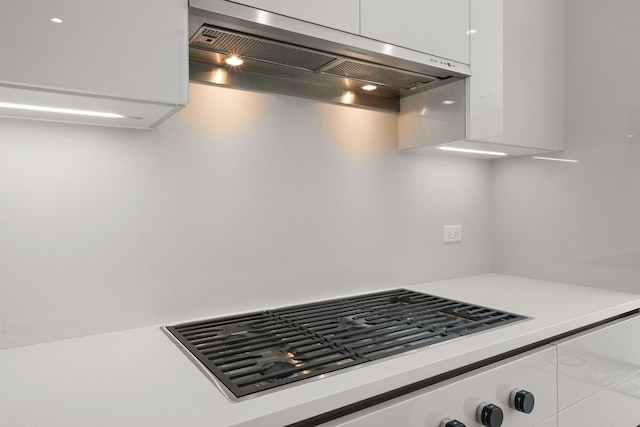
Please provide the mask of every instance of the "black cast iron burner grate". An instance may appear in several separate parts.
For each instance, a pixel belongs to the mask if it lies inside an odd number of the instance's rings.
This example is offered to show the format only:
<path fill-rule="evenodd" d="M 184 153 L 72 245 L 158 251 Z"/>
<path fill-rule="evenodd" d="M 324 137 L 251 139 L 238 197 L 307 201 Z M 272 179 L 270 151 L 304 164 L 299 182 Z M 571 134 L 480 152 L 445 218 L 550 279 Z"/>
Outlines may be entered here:
<path fill-rule="evenodd" d="M 165 328 L 223 384 L 238 398 L 254 393 L 418 348 L 525 319 L 523 316 L 408 290 L 401 289 L 294 306 L 250 314 L 186 323 Z"/>

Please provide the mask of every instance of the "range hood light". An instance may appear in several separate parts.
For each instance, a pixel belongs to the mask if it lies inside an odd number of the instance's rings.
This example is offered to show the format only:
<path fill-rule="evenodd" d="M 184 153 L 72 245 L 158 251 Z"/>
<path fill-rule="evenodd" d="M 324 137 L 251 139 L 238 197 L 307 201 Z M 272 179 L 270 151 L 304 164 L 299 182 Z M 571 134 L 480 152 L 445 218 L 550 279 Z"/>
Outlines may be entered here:
<path fill-rule="evenodd" d="M 503 156 L 507 155 L 507 153 L 499 152 L 488 151 L 468 149 L 452 147 L 442 146 L 443 147 L 438 147 L 440 150 L 458 152 L 477 154 L 490 155 L 499 156 Z"/>
<path fill-rule="evenodd" d="M 372 91 L 377 89 L 377 86 L 376 86 L 372 84 L 368 84 L 361 87 L 362 89 L 368 91 Z"/>
<path fill-rule="evenodd" d="M 471 29 L 467 31 L 466 32 L 467 35 L 472 35 L 477 33 L 477 30 L 475 29 Z"/>
<path fill-rule="evenodd" d="M 59 24 L 63 23 L 63 20 L 62 19 L 57 17 L 54 17 L 49 20 L 53 23 Z"/>
<path fill-rule="evenodd" d="M 451 105 L 455 103 L 455 101 L 451 100 L 446 100 L 441 102 L 443 103 L 441 104 L 447 105 Z"/>
<path fill-rule="evenodd" d="M 57 113 L 88 116 L 110 118 L 125 118 L 125 116 L 119 114 L 104 112 L 93 111 L 72 109 L 52 107 L 33 105 L 19 104 L 0 102 L 0 108 L 5 108 L 14 109 L 35 111 Z"/>
<path fill-rule="evenodd" d="M 242 65 L 244 61 L 240 58 L 234 55 L 225 59 L 225 63 L 231 66 L 238 66 Z"/>

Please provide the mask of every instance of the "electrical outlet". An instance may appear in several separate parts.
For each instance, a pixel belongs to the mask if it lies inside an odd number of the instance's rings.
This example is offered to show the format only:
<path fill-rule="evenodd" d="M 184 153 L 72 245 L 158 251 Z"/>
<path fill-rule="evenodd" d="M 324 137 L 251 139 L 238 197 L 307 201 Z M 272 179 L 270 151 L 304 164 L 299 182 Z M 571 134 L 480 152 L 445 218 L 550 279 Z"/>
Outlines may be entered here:
<path fill-rule="evenodd" d="M 462 242 L 462 229 L 461 225 L 444 225 L 444 231 L 443 242 Z"/>

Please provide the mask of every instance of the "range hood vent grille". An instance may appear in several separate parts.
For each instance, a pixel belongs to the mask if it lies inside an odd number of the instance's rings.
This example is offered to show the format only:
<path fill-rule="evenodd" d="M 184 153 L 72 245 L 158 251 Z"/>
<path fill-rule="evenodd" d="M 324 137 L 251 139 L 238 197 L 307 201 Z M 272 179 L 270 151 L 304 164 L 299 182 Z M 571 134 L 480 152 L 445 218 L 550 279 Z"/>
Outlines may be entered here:
<path fill-rule="evenodd" d="M 363 62 L 346 59 L 338 63 L 334 63 L 321 72 L 332 75 L 340 76 L 363 81 L 411 90 L 423 85 L 438 80 L 435 78 L 418 73 L 414 73 L 404 70 L 400 70 L 379 65 L 368 64 Z"/>
<path fill-rule="evenodd" d="M 199 30 L 191 40 L 189 47 L 249 59 L 271 64 L 275 64 L 327 75 L 348 78 L 354 80 L 395 88 L 409 90 L 440 80 L 436 77 L 383 65 L 375 64 L 294 45 L 218 28 L 205 24 Z"/>
<path fill-rule="evenodd" d="M 247 35 L 229 32 L 216 28 L 204 26 L 189 46 L 202 49 L 225 54 L 234 55 L 245 58 L 288 66 L 311 71 L 316 70 L 339 58 L 334 55 L 329 55 L 295 46 Z"/>

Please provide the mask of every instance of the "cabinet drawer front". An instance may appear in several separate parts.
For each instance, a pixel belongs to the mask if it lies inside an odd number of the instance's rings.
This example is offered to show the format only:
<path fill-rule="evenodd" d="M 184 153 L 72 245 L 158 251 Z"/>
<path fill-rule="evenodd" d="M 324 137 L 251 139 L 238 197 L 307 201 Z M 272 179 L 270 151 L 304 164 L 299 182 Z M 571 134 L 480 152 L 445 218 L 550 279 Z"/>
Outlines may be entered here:
<path fill-rule="evenodd" d="M 636 339 L 640 330 L 640 314 L 634 317 L 616 322 L 558 343 L 558 408 L 562 410 L 604 389 L 620 380 L 640 371 L 640 341 Z"/>
<path fill-rule="evenodd" d="M 557 417 L 555 416 L 551 418 L 550 418 L 543 422 L 537 425 L 536 427 L 557 427 Z"/>
<path fill-rule="evenodd" d="M 478 425 L 475 419 L 477 407 L 484 402 L 492 403 L 500 407 L 504 413 L 504 425 L 515 427 L 532 427 L 544 422 L 556 414 L 556 353 L 554 347 L 546 346 L 540 349 L 489 366 L 415 392 L 369 409 L 358 412 L 325 425 L 328 426 L 352 427 L 391 426 L 414 427 L 439 427 L 442 420 L 452 417 L 469 426 Z M 519 413 L 509 406 L 510 393 L 515 389 L 525 389 L 535 395 L 535 407 L 531 414 Z"/>
<path fill-rule="evenodd" d="M 559 413 L 558 418 L 558 427 L 594 427 L 625 426 L 634 427 L 640 425 L 640 372 L 617 383 L 610 387 L 582 401 Z"/>

